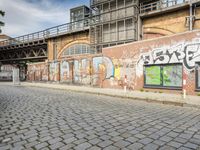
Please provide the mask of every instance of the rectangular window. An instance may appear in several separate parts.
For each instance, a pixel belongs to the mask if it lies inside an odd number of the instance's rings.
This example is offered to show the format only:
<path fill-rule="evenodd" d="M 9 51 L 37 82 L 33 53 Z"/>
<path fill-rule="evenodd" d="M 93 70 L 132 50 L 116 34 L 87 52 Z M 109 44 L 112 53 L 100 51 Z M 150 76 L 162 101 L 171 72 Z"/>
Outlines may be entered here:
<path fill-rule="evenodd" d="M 180 64 L 174 64 L 170 65 L 155 65 L 145 66 L 144 81 L 144 85 L 149 87 L 153 86 L 155 87 L 168 88 L 181 88 L 182 86 L 182 73 L 183 75 L 182 69 L 182 65 Z"/>
<path fill-rule="evenodd" d="M 161 70 L 160 66 L 149 66 L 145 67 L 145 76 L 146 74 L 145 80 L 146 78 L 145 83 L 147 85 L 154 85 L 156 86 L 161 85 L 161 78 L 160 73 L 161 75 Z"/>
<path fill-rule="evenodd" d="M 180 65 L 165 65 L 167 66 L 163 66 L 163 86 L 170 87 L 181 87 L 182 85 L 182 66 Z"/>

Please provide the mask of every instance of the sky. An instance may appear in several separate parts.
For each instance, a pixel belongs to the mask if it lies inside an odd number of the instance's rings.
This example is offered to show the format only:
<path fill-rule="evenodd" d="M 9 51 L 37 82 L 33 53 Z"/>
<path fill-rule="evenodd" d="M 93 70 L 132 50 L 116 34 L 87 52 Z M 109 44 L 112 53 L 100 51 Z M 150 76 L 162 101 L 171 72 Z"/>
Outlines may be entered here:
<path fill-rule="evenodd" d="M 5 26 L 3 27 L 2 28 L 2 34 L 7 34 L 8 36 L 15 37 L 43 30 L 47 28 L 55 26 L 66 23 L 70 21 L 70 16 L 69 12 L 70 8 L 71 8 L 82 5 L 89 5 L 89 0 L 0 0 L 0 10 L 2 10 L 6 13 L 4 17 L 0 17 L 0 20 L 5 22 Z"/>

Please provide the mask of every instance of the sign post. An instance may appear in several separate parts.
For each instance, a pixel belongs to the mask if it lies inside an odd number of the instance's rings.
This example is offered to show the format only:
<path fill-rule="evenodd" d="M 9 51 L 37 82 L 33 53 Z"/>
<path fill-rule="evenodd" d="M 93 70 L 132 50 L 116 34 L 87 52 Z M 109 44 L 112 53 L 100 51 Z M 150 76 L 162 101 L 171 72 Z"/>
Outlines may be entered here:
<path fill-rule="evenodd" d="M 186 99 L 186 92 L 187 94 L 186 87 L 186 76 L 184 72 L 183 77 L 183 99 Z"/>
<path fill-rule="evenodd" d="M 128 91 L 127 90 L 127 75 L 125 75 L 124 82 L 124 92 Z"/>

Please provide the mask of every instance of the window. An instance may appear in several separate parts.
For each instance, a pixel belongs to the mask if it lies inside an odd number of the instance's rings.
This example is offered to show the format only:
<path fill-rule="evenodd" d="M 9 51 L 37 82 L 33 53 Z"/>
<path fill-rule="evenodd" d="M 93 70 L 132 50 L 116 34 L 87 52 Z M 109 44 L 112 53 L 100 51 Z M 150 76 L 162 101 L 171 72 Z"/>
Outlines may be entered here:
<path fill-rule="evenodd" d="M 146 77 L 145 80 L 146 78 L 145 83 L 147 85 L 159 85 L 157 86 L 161 85 L 161 80 L 160 73 L 161 75 L 161 70 L 160 66 L 149 66 L 145 67 L 145 73 Z"/>
<path fill-rule="evenodd" d="M 75 44 L 69 47 L 65 50 L 64 51 L 62 54 L 63 57 L 72 55 L 85 54 L 93 54 L 94 52 L 95 51 L 91 50 L 90 46 L 87 44 Z"/>
<path fill-rule="evenodd" d="M 196 87 L 199 91 L 200 89 L 200 63 L 197 63 L 196 68 Z"/>
<path fill-rule="evenodd" d="M 145 66 L 144 73 L 144 85 L 147 87 L 152 87 L 152 86 L 156 87 L 171 88 L 169 87 L 176 88 L 181 88 L 182 86 L 182 65 L 180 64 L 174 64 L 170 65 L 155 65 Z"/>
<path fill-rule="evenodd" d="M 165 65 L 167 66 L 163 66 L 163 86 L 170 87 L 181 87 L 182 85 L 182 66 L 180 65 Z"/>

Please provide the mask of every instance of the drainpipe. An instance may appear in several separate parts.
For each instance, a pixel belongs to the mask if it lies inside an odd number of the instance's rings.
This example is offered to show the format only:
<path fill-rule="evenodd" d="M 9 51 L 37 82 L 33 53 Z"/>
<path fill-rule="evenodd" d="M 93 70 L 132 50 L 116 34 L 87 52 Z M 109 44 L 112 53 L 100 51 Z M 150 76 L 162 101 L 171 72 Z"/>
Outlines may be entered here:
<path fill-rule="evenodd" d="M 190 1 L 190 5 L 189 12 L 190 10 L 189 23 L 189 30 L 192 31 L 193 29 L 193 6 L 191 0 Z"/>

